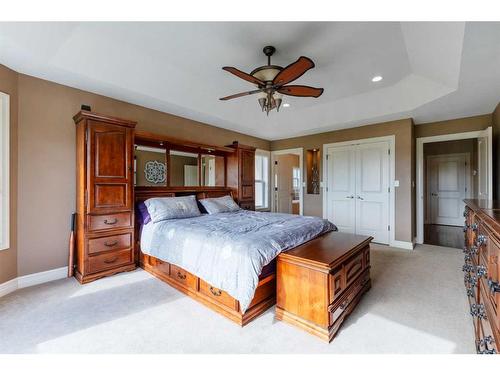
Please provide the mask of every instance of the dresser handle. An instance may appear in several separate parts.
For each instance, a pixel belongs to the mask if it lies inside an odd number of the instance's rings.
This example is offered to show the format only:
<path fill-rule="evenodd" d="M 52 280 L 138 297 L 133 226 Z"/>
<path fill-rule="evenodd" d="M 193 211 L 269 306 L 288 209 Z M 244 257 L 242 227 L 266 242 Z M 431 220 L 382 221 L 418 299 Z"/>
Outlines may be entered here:
<path fill-rule="evenodd" d="M 472 265 L 468 264 L 464 264 L 462 268 L 462 271 L 465 272 L 470 272 L 472 269 Z"/>
<path fill-rule="evenodd" d="M 476 267 L 476 274 L 478 279 L 479 279 L 484 276 L 486 279 L 487 272 L 486 267 L 483 265 L 479 265 L 481 266 Z"/>
<path fill-rule="evenodd" d="M 487 240 L 487 237 L 484 235 L 478 235 L 477 239 L 476 240 L 476 244 L 478 247 L 483 245 L 486 244 Z"/>
<path fill-rule="evenodd" d="M 476 342 L 476 343 L 479 347 L 484 346 L 486 346 L 488 344 L 493 344 L 494 340 L 492 336 L 490 334 L 482 339 L 478 339 Z"/>
<path fill-rule="evenodd" d="M 104 245 L 108 247 L 112 247 L 118 244 L 118 241 L 114 241 L 112 242 L 105 242 Z"/>
<path fill-rule="evenodd" d="M 104 224 L 111 225 L 113 225 L 117 223 L 118 221 L 118 219 L 116 218 L 114 218 L 113 221 L 108 221 L 108 219 L 106 219 L 104 220 Z"/>
<path fill-rule="evenodd" d="M 217 297 L 221 296 L 222 292 L 220 289 L 216 289 L 213 287 L 211 285 L 209 289 L 212 294 Z"/>
<path fill-rule="evenodd" d="M 477 231 L 478 229 L 478 224 L 476 223 L 474 223 L 470 226 L 473 231 Z"/>
<path fill-rule="evenodd" d="M 106 259 L 105 258 L 104 263 L 110 264 L 116 262 L 118 260 L 118 256 L 115 257 L 111 259 Z"/>
<path fill-rule="evenodd" d="M 490 290 L 491 294 L 498 293 L 500 293 L 500 286 L 498 282 L 494 282 L 490 277 L 488 280 L 488 286 Z"/>
<path fill-rule="evenodd" d="M 465 224 L 463 228 L 463 232 L 465 232 L 471 227 L 467 224 Z"/>
<path fill-rule="evenodd" d="M 474 292 L 472 288 L 467 288 L 466 291 L 468 297 L 474 297 Z"/>
<path fill-rule="evenodd" d="M 178 278 L 183 280 L 186 279 L 187 275 L 186 277 L 186 274 L 182 274 L 179 270 L 177 273 L 177 276 Z"/>

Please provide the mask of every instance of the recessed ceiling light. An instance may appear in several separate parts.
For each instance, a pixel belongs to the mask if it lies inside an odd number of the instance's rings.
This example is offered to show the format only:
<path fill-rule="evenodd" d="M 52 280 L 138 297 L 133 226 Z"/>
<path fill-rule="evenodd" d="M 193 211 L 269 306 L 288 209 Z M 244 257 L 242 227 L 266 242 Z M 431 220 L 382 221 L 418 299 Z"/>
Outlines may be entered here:
<path fill-rule="evenodd" d="M 372 79 L 372 82 L 378 82 L 382 80 L 383 78 L 382 76 L 376 75 L 378 76 L 374 76 Z"/>
<path fill-rule="evenodd" d="M 290 104 L 289 103 L 285 103 L 284 102 L 283 107 L 287 107 L 285 108 L 290 107 Z"/>

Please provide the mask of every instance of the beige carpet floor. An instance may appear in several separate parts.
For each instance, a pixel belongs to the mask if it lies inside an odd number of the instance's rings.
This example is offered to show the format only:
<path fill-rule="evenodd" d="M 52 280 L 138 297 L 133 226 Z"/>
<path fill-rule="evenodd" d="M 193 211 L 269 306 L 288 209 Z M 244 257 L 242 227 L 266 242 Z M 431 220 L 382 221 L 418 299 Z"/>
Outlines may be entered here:
<path fill-rule="evenodd" d="M 82 286 L 72 279 L 61 280 L 21 290 L 0 299 L 0 353 L 474 353 L 474 337 L 465 294 L 461 268 L 463 257 L 460 250 L 426 245 L 418 246 L 413 252 L 374 245 L 372 252 L 372 287 L 346 322 L 332 343 L 327 344 L 304 332 L 274 319 L 273 308 L 245 327 L 241 328 L 141 270 L 114 276 Z"/>

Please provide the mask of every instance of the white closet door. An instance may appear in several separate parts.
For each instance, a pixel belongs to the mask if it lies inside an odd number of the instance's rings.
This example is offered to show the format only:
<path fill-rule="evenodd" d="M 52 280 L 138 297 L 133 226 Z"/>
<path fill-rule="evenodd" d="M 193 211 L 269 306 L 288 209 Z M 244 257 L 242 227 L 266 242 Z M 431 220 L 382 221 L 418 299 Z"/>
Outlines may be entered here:
<path fill-rule="evenodd" d="M 488 140 L 486 137 L 478 138 L 478 193 L 478 199 L 489 199 L 489 184 L 488 175 L 489 171 L 488 160 Z"/>
<path fill-rule="evenodd" d="M 374 143 L 369 143 L 356 146 L 356 193 L 355 198 L 356 214 L 356 233 L 374 237 L 374 242 L 388 244 L 389 242 L 389 176 L 389 156 L 388 154 L 389 146 L 387 142 L 378 142 Z"/>
<path fill-rule="evenodd" d="M 354 159 L 355 151 L 352 146 L 340 147 L 328 149 L 328 178 L 327 183 L 328 191 L 327 195 L 328 199 L 327 204 L 327 218 L 338 227 L 341 232 L 355 233 L 355 172 L 354 174 L 355 163 Z"/>

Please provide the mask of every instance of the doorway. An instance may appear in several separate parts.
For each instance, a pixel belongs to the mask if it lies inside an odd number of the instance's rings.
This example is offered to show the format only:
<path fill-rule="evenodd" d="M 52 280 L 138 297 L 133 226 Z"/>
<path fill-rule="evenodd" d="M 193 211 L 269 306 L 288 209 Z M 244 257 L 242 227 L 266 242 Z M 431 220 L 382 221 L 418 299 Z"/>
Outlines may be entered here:
<path fill-rule="evenodd" d="M 274 212 L 303 215 L 303 164 L 302 160 L 303 148 L 275 151 L 271 152 L 272 174 L 272 211 Z"/>
<path fill-rule="evenodd" d="M 393 150 L 394 136 L 368 139 L 349 142 L 330 144 L 324 146 L 324 170 L 326 193 L 324 197 L 324 216 L 336 225 L 340 231 L 364 235 L 372 236 L 375 242 L 386 244 L 394 243 L 393 229 L 394 211 L 394 196 L 392 184 L 394 169 Z"/>

